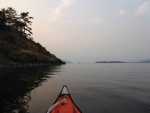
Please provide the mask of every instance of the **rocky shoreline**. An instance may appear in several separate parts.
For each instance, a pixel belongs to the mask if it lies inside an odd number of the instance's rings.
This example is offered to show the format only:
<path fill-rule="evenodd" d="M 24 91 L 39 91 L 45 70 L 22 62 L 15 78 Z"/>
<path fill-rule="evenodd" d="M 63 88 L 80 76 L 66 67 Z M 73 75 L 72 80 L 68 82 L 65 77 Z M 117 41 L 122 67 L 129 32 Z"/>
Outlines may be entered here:
<path fill-rule="evenodd" d="M 12 33 L 9 33 L 9 36 L 7 32 L 2 32 L 1 30 L 0 41 L 0 66 L 15 66 L 26 65 L 24 66 L 30 65 L 28 66 L 35 65 L 46 65 L 51 64 L 49 65 L 60 64 L 65 64 L 62 60 L 58 58 L 53 54 L 52 54 L 49 52 L 42 46 L 38 43 L 37 43 L 32 40 L 28 39 L 24 37 L 20 37 Z"/>
<path fill-rule="evenodd" d="M 18 63 L 8 62 L 10 63 L 0 64 L 0 67 L 25 67 L 38 66 L 48 66 L 46 65 L 52 66 L 54 66 L 57 65 L 55 66 L 65 64 L 67 63 L 56 63 L 52 64 L 48 63 L 28 63 L 22 64 Z"/>
<path fill-rule="evenodd" d="M 49 65 L 62 64 L 66 64 L 62 60 L 58 58 L 53 54 L 46 50 L 46 48 L 41 45 L 41 44 L 34 41 L 32 36 L 32 30 L 31 26 L 33 17 L 31 17 L 29 16 L 29 12 L 24 12 L 20 14 L 17 14 L 15 9 L 9 7 L 6 9 L 4 8 L 0 10 L 0 66 L 11 66 L 30 65 L 28 66 L 35 65 L 46 65 L 51 64 Z"/>

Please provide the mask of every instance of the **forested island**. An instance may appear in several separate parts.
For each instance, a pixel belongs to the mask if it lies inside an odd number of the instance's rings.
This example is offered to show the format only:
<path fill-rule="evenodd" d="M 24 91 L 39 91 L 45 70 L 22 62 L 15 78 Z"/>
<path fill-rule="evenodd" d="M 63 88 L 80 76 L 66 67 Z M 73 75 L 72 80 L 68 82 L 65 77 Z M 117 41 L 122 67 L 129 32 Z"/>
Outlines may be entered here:
<path fill-rule="evenodd" d="M 23 12 L 19 14 L 17 14 L 16 10 L 10 7 L 9 7 L 6 9 L 4 8 L 0 10 L 0 66 L 7 65 L 18 65 L 31 64 L 29 65 L 36 64 L 65 64 L 62 60 L 58 58 L 53 54 L 52 54 L 43 47 L 40 43 L 35 43 L 37 42 L 33 41 L 32 32 L 32 27 L 31 29 L 32 21 L 33 17 L 29 16 L 29 12 Z"/>
<path fill-rule="evenodd" d="M 118 61 L 97 61 L 94 63 L 126 63 L 128 62 Z"/>
<path fill-rule="evenodd" d="M 150 59 L 148 59 L 144 60 L 135 62 L 130 62 L 118 61 L 97 61 L 94 63 L 150 63 Z"/>

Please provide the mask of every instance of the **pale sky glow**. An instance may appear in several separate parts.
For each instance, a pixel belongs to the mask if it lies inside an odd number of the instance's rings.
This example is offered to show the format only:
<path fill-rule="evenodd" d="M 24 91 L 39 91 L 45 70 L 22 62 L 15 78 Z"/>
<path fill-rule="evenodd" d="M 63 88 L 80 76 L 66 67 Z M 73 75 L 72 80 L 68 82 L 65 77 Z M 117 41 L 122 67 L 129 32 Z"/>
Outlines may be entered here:
<path fill-rule="evenodd" d="M 140 15 L 144 13 L 150 12 L 150 1 L 148 1 L 140 5 L 137 9 L 136 13 L 134 14 L 139 15 Z"/>
<path fill-rule="evenodd" d="M 52 13 L 50 17 L 50 19 L 52 22 L 56 22 L 61 19 L 61 17 L 63 9 L 67 8 L 67 5 L 68 7 L 71 3 L 71 0 L 62 0 L 62 2 L 58 7 L 54 8 Z"/>
<path fill-rule="evenodd" d="M 30 16 L 34 17 L 32 26 L 33 32 L 33 37 L 35 41 L 41 43 L 47 50 L 56 55 L 59 59 L 75 62 L 92 62 L 104 60 L 112 60 L 133 61 L 137 61 L 145 59 L 150 59 L 150 0 L 0 0 L 0 8 L 14 7 L 18 13 L 23 12 L 29 12 Z"/>
<path fill-rule="evenodd" d="M 125 9 L 124 11 L 123 9 L 119 11 L 119 15 L 122 16 L 125 14 Z"/>

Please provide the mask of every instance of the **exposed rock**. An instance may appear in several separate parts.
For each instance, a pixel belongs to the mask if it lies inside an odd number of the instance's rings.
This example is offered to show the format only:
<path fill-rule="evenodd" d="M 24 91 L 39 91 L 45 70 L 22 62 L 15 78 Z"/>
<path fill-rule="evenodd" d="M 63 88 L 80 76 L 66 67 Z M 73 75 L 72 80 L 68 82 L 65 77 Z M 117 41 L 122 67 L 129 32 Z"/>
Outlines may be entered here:
<path fill-rule="evenodd" d="M 0 65 L 9 65 L 32 64 L 65 64 L 62 60 L 58 58 L 54 55 L 49 52 L 43 47 L 38 43 L 37 43 L 32 40 L 25 37 L 20 37 L 16 34 L 14 33 L 10 33 L 2 31 L 0 31 Z"/>

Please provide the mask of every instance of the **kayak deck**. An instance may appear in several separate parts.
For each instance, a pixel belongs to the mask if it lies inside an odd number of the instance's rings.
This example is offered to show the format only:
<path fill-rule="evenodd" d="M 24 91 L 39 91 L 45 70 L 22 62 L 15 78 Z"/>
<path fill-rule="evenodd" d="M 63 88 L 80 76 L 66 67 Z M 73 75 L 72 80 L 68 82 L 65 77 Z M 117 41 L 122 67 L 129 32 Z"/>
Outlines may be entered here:
<path fill-rule="evenodd" d="M 68 89 L 67 86 L 63 86 L 63 87 L 58 97 L 47 113 L 82 113 L 79 109 L 75 104 L 72 99 Z"/>

